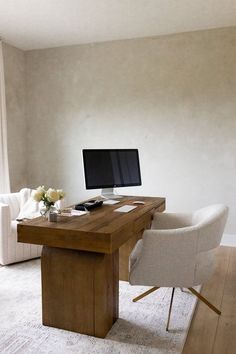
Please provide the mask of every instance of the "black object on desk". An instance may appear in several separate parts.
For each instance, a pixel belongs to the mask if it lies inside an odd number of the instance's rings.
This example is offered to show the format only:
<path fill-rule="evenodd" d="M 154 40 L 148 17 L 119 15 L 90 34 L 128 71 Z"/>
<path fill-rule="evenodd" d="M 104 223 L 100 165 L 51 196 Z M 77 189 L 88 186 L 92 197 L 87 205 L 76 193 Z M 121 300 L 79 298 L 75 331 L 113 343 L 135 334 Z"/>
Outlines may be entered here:
<path fill-rule="evenodd" d="M 82 211 L 84 211 L 88 210 L 88 211 L 98 207 L 102 206 L 103 202 L 102 200 L 90 200 L 90 201 L 80 204 L 75 205 L 74 209 Z"/>

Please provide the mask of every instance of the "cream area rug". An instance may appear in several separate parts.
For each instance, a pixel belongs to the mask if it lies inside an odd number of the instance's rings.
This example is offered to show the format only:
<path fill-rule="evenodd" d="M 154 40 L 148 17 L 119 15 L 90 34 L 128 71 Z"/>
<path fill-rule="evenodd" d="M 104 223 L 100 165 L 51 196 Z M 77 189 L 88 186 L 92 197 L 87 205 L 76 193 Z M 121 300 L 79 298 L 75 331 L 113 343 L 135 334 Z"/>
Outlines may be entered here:
<path fill-rule="evenodd" d="M 101 339 L 63 330 L 48 327 L 41 325 L 41 294 L 40 259 L 0 268 L 0 353 L 4 354 L 53 353 L 116 354 L 138 354 L 181 353 L 182 351 L 196 303 L 196 298 L 188 292 L 181 292 L 180 289 L 176 289 L 173 305 L 169 333 L 165 330 L 171 293 L 171 289 L 165 288 L 160 289 L 136 303 L 132 303 L 132 298 L 147 290 L 147 287 L 130 286 L 127 282 L 120 282 L 120 311 L 119 318 L 110 331 L 105 339 Z"/>

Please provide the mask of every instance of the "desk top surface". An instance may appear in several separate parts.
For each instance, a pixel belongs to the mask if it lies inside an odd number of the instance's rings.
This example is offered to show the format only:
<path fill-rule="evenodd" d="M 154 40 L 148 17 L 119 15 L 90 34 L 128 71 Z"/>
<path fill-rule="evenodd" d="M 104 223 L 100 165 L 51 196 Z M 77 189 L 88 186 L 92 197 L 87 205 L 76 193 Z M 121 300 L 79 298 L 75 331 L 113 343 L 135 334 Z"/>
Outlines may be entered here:
<path fill-rule="evenodd" d="M 46 219 L 41 217 L 18 224 L 18 241 L 22 242 L 49 246 L 54 247 L 66 248 L 96 252 L 112 253 L 116 249 L 120 247 L 128 239 L 128 235 L 134 232 L 135 223 L 156 210 L 161 207 L 165 208 L 165 198 L 136 196 L 125 196 L 119 200 L 119 203 L 112 205 L 103 205 L 82 216 L 75 216 L 69 217 L 63 216 L 59 216 L 57 222 L 50 222 Z M 144 201 L 145 205 L 135 204 L 136 208 L 127 213 L 115 212 L 114 210 L 124 205 L 130 205 L 134 206 L 133 201 L 136 200 Z"/>

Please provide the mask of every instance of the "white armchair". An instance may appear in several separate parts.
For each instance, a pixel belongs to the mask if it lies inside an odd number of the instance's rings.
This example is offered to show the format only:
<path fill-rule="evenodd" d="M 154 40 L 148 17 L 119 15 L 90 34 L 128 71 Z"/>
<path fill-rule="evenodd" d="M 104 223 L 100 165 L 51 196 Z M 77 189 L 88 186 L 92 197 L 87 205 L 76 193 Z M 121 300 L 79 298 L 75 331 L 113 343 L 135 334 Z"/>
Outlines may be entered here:
<path fill-rule="evenodd" d="M 29 259 L 36 258 L 41 256 L 41 246 L 26 244 L 17 242 L 17 223 L 16 219 L 30 198 L 31 193 L 31 189 L 24 188 L 18 193 L 0 194 L 0 264 L 5 265 Z"/>
<path fill-rule="evenodd" d="M 155 213 L 151 229 L 144 231 L 142 240 L 138 241 L 130 256 L 130 269 L 129 280 L 131 285 L 138 285 L 155 286 L 143 294 L 132 300 L 135 302 L 161 287 L 173 287 L 167 326 L 168 331 L 171 310 L 175 287 L 186 287 L 208 305 L 211 309 L 220 315 L 220 311 L 217 309 L 198 293 L 193 287 L 205 283 L 212 273 L 214 269 L 214 255 L 215 249 L 219 246 L 227 218 L 228 212 L 228 208 L 220 204 L 216 204 L 199 210 L 191 214 Z"/>

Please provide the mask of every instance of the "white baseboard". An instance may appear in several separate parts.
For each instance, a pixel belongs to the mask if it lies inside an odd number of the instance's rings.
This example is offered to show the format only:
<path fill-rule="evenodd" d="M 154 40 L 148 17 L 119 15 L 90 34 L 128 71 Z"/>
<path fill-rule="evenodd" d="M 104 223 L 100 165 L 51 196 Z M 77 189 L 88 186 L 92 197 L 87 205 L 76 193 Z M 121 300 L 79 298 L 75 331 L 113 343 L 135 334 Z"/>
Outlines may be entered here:
<path fill-rule="evenodd" d="M 236 235 L 230 234 L 224 234 L 221 241 L 221 245 L 225 246 L 236 247 Z"/>

